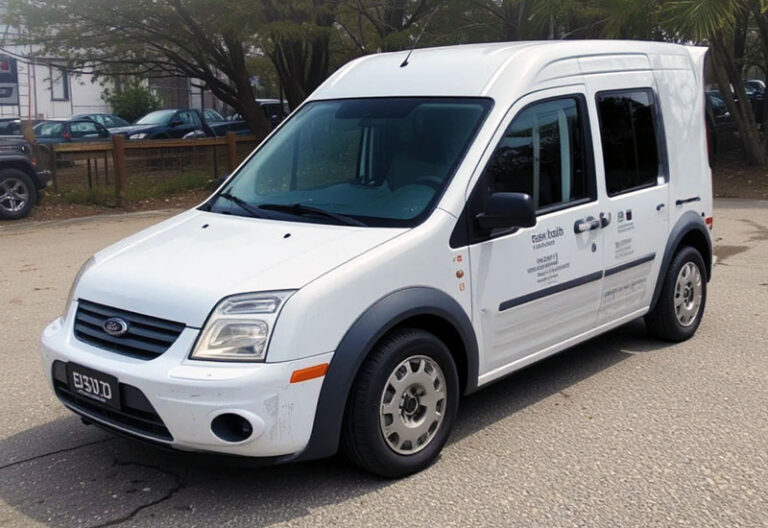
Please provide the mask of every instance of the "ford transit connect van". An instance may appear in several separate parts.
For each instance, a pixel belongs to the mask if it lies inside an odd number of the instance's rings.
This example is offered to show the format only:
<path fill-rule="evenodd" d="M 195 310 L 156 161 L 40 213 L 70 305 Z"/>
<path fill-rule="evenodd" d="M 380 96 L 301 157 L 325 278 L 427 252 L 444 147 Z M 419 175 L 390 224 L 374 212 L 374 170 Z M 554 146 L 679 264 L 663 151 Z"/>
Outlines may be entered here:
<path fill-rule="evenodd" d="M 413 51 L 365 56 L 342 67 L 279 126 L 204 204 L 130 237 L 94 255 L 77 274 L 64 313 L 42 332 L 42 355 L 52 388 L 63 404 L 89 422 L 146 441 L 183 450 L 221 453 L 281 462 L 330 456 L 341 449 L 360 467 L 391 478 L 419 471 L 437 458 L 453 426 L 461 397 L 532 363 L 642 316 L 652 335 L 676 342 L 692 337 L 702 318 L 712 266 L 712 193 L 706 146 L 703 75 L 704 49 L 662 43 L 573 41 L 484 44 Z"/>

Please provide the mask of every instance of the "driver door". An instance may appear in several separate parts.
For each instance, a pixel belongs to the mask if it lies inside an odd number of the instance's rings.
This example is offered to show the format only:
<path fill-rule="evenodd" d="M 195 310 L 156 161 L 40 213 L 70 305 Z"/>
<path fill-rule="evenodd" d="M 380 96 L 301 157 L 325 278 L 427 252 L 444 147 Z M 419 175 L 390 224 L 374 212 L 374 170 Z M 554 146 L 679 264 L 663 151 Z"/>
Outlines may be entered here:
<path fill-rule="evenodd" d="M 549 353 L 553 347 L 592 329 L 595 324 L 602 284 L 602 232 L 585 92 L 582 88 L 570 88 L 535 93 L 522 99 L 512 108 L 505 126 L 496 136 L 496 147 L 490 155 L 470 199 L 470 218 L 482 211 L 484 198 L 494 192 L 522 192 L 532 196 L 537 209 L 537 223 L 535 227 L 497 233 L 474 233 L 469 252 L 473 298 L 473 320 L 479 323 L 482 355 L 481 384 Z"/>

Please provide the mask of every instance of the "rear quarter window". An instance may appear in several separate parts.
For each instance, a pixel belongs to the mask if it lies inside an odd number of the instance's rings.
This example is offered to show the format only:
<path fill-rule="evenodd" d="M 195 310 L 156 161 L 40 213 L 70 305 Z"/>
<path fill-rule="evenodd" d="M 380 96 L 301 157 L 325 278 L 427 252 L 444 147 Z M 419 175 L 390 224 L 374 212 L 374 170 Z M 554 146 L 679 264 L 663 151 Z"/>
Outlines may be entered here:
<path fill-rule="evenodd" d="M 651 90 L 640 90 L 597 94 L 597 100 L 607 193 L 611 196 L 654 185 L 657 183 L 660 172 L 659 142 L 656 115 L 655 99 Z"/>

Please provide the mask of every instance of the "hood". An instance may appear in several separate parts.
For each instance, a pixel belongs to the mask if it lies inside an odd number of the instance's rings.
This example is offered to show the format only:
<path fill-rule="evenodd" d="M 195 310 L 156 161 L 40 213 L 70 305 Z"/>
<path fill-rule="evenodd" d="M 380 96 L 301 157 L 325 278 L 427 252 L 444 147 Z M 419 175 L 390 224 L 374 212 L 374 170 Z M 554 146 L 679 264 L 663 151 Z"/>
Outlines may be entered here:
<path fill-rule="evenodd" d="M 406 231 L 393 228 L 371 228 L 291 222 L 231 216 L 193 210 L 134 235 L 95 255 L 95 263 L 82 277 L 76 291 L 77 298 L 186 324 L 193 327 L 201 327 L 212 309 L 224 297 L 238 293 L 298 289 L 327 272 Z"/>
<path fill-rule="evenodd" d="M 109 130 L 112 135 L 119 134 L 123 134 L 127 136 L 139 132 L 147 132 L 159 128 L 165 128 L 165 125 L 141 124 L 135 124 L 130 126 L 114 127 Z"/>

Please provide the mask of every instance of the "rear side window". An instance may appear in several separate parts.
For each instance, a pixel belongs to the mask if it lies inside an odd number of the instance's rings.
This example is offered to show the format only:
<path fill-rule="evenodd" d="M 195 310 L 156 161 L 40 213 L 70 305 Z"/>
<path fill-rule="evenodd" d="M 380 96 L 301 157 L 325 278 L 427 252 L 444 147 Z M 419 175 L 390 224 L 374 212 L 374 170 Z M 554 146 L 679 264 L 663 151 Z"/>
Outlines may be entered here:
<path fill-rule="evenodd" d="M 517 192 L 529 194 L 534 200 L 537 209 L 549 209 L 590 198 L 590 184 L 588 176 L 583 118 L 579 102 L 574 96 L 535 103 L 522 110 L 509 125 L 486 168 L 484 177 L 488 184 L 490 193 L 501 192 Z"/>
<path fill-rule="evenodd" d="M 657 184 L 660 173 L 660 160 L 655 116 L 656 112 L 653 95 L 650 90 L 639 90 L 598 94 L 597 99 L 607 192 L 611 196 Z"/>

